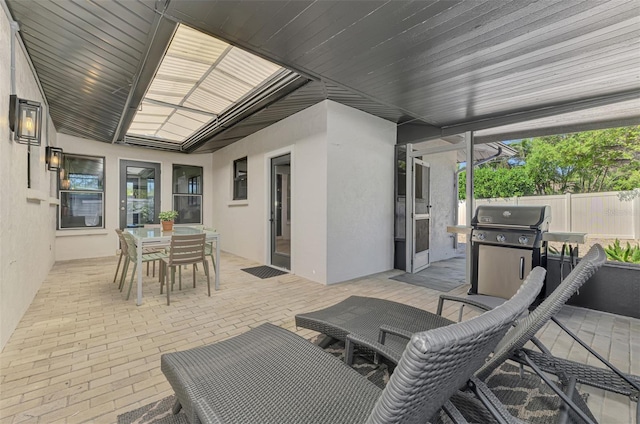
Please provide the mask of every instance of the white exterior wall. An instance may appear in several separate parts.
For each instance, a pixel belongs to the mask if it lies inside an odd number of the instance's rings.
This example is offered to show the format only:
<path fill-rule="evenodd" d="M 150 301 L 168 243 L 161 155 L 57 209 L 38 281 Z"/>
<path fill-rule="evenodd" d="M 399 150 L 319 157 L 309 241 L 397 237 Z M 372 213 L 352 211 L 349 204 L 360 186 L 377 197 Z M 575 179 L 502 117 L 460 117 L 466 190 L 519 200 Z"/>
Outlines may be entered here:
<path fill-rule="evenodd" d="M 321 102 L 213 153 L 213 197 L 215 201 L 213 208 L 213 224 L 221 235 L 221 245 L 224 250 L 262 263 L 269 263 L 269 223 L 268 218 L 270 157 L 292 152 L 292 197 L 291 214 L 292 234 L 291 247 L 293 253 L 291 267 L 295 274 L 320 282 L 326 282 L 327 220 L 326 206 L 327 188 L 327 146 L 326 142 L 327 108 L 326 102 Z M 248 201 L 232 201 L 232 186 L 233 160 L 248 157 Z"/>
<path fill-rule="evenodd" d="M 333 283 L 388 270 L 393 268 L 394 227 L 394 147 L 396 140 L 396 124 L 335 102 L 328 101 L 328 198 L 327 202 L 328 220 L 328 272 L 327 283 Z"/>
<path fill-rule="evenodd" d="M 430 262 L 434 262 L 452 258 L 456 253 L 453 247 L 453 238 L 452 234 L 448 233 L 446 227 L 450 225 L 454 225 L 454 209 L 457 202 L 457 194 L 454 187 L 455 182 L 456 160 L 457 153 L 455 151 L 423 156 L 423 160 L 430 165 L 431 214 L 430 243 Z"/>
<path fill-rule="evenodd" d="M 292 220 L 292 272 L 316 282 L 332 283 L 391 269 L 393 265 L 393 149 L 395 142 L 395 124 L 331 101 L 323 101 L 218 151 L 213 154 L 213 178 L 221 184 L 214 184 L 214 225 L 221 235 L 223 250 L 263 263 L 269 263 L 269 186 L 270 157 L 292 152 Z M 248 157 L 248 201 L 232 201 L 233 160 Z"/>
<path fill-rule="evenodd" d="M 45 279 L 54 262 L 55 218 L 55 200 L 50 198 L 50 189 L 54 174 L 45 169 L 44 152 L 47 144 L 46 133 L 43 127 L 41 147 L 32 147 L 31 173 L 32 189 L 27 190 L 27 146 L 14 142 L 9 128 L 8 115 L 9 97 L 11 93 L 10 63 L 11 55 L 11 34 L 9 18 L 0 7 L 0 227 L 2 231 L 0 238 L 0 350 L 4 347 Z M 16 39 L 16 93 L 19 97 L 44 103 L 24 53 Z M 55 145 L 55 130 L 47 118 L 43 117 L 43 126 L 49 122 L 49 143 Z M 48 113 L 43 106 L 43 113 Z"/>
<path fill-rule="evenodd" d="M 65 153 L 80 154 L 105 157 L 105 165 L 104 200 L 105 204 L 104 229 L 65 229 L 56 232 L 55 247 L 55 257 L 56 261 L 116 255 L 118 240 L 114 230 L 119 227 L 120 160 L 130 160 L 161 163 L 161 203 L 160 210 L 173 210 L 172 185 L 173 164 L 193 165 L 203 167 L 203 225 L 208 226 L 212 225 L 212 186 L 217 183 L 212 179 L 211 154 L 186 154 L 166 152 L 107 143 L 75 137 L 58 133 L 58 143 Z"/>

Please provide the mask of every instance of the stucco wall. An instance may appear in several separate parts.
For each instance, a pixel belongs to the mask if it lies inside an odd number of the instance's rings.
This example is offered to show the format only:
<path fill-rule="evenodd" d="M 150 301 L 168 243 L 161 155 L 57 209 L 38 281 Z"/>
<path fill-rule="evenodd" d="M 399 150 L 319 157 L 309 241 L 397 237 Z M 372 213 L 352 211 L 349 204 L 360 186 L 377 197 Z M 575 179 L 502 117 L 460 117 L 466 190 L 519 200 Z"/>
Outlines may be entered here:
<path fill-rule="evenodd" d="M 44 152 L 47 143 L 46 130 L 42 132 L 42 147 L 32 147 L 32 190 L 27 190 L 27 146 L 15 142 L 9 129 L 8 116 L 9 96 L 11 92 L 10 64 L 11 54 L 11 34 L 9 18 L 0 7 L 0 84 L 0 226 L 2 233 L 0 237 L 0 348 L 4 347 L 47 275 L 54 262 L 55 208 L 49 201 L 51 182 L 55 175 L 45 169 Z M 25 55 L 16 41 L 16 94 L 22 98 L 43 102 L 35 78 L 30 69 Z M 50 123 L 49 142 L 55 145 L 55 131 Z"/>
<path fill-rule="evenodd" d="M 393 240 L 393 146 L 395 142 L 395 124 L 331 101 L 323 101 L 218 151 L 213 154 L 214 203 L 213 222 L 221 235 L 223 249 L 261 263 L 269 263 L 269 208 L 269 161 L 271 157 L 291 152 L 292 156 L 292 235 L 292 272 L 311 280 L 323 283 L 338 282 L 392 268 Z M 232 183 L 233 161 L 248 156 L 248 201 L 232 201 Z"/>
<path fill-rule="evenodd" d="M 89 140 L 58 133 L 58 143 L 66 153 L 82 154 L 105 157 L 105 192 L 104 196 L 105 208 L 105 229 L 65 229 L 56 232 L 56 261 L 116 255 L 118 242 L 115 230 L 119 225 L 119 205 L 120 187 L 119 182 L 120 160 L 130 160 L 161 163 L 161 210 L 173 210 L 172 187 L 172 178 L 173 164 L 183 164 L 203 167 L 203 224 L 207 226 L 212 225 L 212 186 L 217 183 L 212 179 L 211 154 L 185 154 L 157 151 Z"/>
<path fill-rule="evenodd" d="M 394 147 L 396 139 L 396 124 L 335 102 L 328 102 L 328 275 L 327 282 L 332 283 L 393 269 L 394 177 Z"/>
<path fill-rule="evenodd" d="M 213 197 L 215 201 L 213 208 L 213 224 L 221 235 L 223 250 L 263 263 L 269 263 L 268 233 L 269 229 L 268 212 L 269 192 L 268 188 L 269 158 L 290 152 L 292 156 L 291 162 L 292 190 L 291 203 L 292 247 L 292 272 L 315 281 L 326 282 L 326 190 L 327 172 L 326 133 L 327 109 L 326 102 L 321 102 L 222 149 L 213 153 Z M 232 201 L 232 188 L 233 160 L 248 157 L 248 201 Z"/>

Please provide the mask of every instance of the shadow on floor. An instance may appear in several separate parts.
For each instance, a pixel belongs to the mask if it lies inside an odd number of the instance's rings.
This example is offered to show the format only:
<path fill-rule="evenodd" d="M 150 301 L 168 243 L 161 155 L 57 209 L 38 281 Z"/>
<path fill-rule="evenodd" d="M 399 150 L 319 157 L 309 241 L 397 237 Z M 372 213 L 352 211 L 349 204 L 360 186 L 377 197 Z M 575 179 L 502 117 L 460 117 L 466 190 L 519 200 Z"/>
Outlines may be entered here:
<path fill-rule="evenodd" d="M 391 277 L 391 279 L 402 282 L 443 292 L 448 292 L 466 283 L 465 263 L 466 263 L 465 257 L 454 257 L 454 258 L 432 263 L 429 267 L 415 274 L 405 273 L 397 276 Z"/>

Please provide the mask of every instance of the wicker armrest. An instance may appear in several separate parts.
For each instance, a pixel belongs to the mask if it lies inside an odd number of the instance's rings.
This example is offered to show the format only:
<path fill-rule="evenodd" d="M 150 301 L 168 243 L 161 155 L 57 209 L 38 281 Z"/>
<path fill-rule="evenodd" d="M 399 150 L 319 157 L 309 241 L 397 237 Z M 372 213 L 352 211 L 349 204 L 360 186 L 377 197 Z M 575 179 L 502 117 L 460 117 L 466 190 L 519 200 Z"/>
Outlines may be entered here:
<path fill-rule="evenodd" d="M 363 346 L 387 358 L 396 364 L 401 360 L 402 353 L 388 347 L 380 343 L 355 334 L 350 334 L 346 336 L 345 345 L 345 355 L 344 360 L 348 365 L 352 365 L 354 349 L 355 345 Z"/>
<path fill-rule="evenodd" d="M 442 314 L 443 304 L 445 300 L 458 302 L 472 306 L 478 308 L 482 310 L 487 311 L 491 310 L 492 308 L 482 303 L 466 298 L 447 295 L 442 294 L 439 298 L 437 309 L 437 314 L 441 316 Z"/>
<path fill-rule="evenodd" d="M 405 338 L 408 340 L 410 340 L 413 333 L 409 331 L 402 329 L 386 325 L 381 325 L 380 327 L 378 341 L 381 344 L 385 344 L 386 335 L 389 334 L 394 335 Z"/>

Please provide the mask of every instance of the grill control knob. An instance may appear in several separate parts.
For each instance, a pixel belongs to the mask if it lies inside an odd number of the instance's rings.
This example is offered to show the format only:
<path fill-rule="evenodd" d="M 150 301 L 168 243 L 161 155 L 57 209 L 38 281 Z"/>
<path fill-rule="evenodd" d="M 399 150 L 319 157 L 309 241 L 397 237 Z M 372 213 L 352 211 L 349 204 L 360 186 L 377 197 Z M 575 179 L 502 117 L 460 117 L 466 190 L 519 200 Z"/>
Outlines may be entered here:
<path fill-rule="evenodd" d="M 523 235 L 524 236 L 520 236 L 518 240 L 520 244 L 524 244 L 522 245 L 528 244 L 529 240 L 529 238 L 528 237 Z"/>
<path fill-rule="evenodd" d="M 477 237 L 478 240 L 484 240 L 485 238 L 485 234 L 483 233 L 477 233 L 476 237 Z"/>
<path fill-rule="evenodd" d="M 496 240 L 501 243 L 505 242 L 506 238 L 503 234 L 499 234 L 496 236 Z"/>

